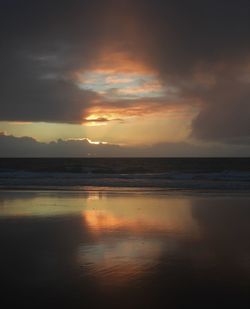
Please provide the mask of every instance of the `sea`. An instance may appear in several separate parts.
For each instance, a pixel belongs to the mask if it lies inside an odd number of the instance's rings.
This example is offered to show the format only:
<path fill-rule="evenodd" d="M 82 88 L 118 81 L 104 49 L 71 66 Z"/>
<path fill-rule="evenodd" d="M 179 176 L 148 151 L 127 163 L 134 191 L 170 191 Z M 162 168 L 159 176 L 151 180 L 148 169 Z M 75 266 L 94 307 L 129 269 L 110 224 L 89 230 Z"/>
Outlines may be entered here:
<path fill-rule="evenodd" d="M 98 187 L 115 188 L 151 188 L 167 190 L 230 190 L 237 191 L 241 190 L 245 191 L 250 189 L 250 158 L 19 158 L 6 159 L 2 158 L 0 161 L 0 188 L 11 188 L 64 189 L 69 187 L 73 190 L 94 189 Z"/>
<path fill-rule="evenodd" d="M 0 308 L 61 308 L 105 308 L 114 309 L 209 308 L 250 308 L 250 159 L 246 158 L 60 158 L 51 159 L 38 158 L 28 159 L 0 159 L 0 271 L 1 289 Z"/>

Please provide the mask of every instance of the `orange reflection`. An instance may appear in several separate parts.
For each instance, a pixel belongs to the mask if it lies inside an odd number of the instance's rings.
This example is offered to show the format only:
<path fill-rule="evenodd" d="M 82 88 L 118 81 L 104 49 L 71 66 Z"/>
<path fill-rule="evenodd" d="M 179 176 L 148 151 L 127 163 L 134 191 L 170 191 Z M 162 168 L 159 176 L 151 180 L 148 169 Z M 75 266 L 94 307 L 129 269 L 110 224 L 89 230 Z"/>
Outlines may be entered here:
<path fill-rule="evenodd" d="M 188 199 L 177 199 L 168 197 L 152 196 L 125 196 L 102 197 L 101 199 L 96 198 L 87 200 L 87 205 L 82 214 L 84 226 L 93 237 L 95 245 L 86 247 L 82 246 L 79 250 L 79 257 L 81 265 L 86 265 L 91 274 L 96 277 L 99 283 L 108 286 L 114 287 L 120 284 L 125 284 L 144 275 L 150 269 L 157 264 L 162 253 L 167 250 L 170 253 L 176 249 L 176 242 L 172 239 L 180 239 L 187 236 L 194 238 L 198 237 L 198 228 L 190 212 L 191 206 Z M 168 239 L 166 235 L 173 235 Z M 161 235 L 165 235 L 164 239 Z"/>
<path fill-rule="evenodd" d="M 121 229 L 136 232 L 146 232 L 147 230 L 162 231 L 180 232 L 184 230 L 186 231 L 195 232 L 197 228 L 196 224 L 191 215 L 189 201 L 186 199 L 177 199 L 168 197 L 168 199 L 162 198 L 145 197 L 138 196 L 134 198 L 127 196 L 123 197 L 114 197 L 100 200 L 98 199 L 88 199 L 87 203 L 87 207 L 82 213 L 83 218 L 91 233 L 96 235 L 101 233 L 106 230 L 112 229 Z"/>

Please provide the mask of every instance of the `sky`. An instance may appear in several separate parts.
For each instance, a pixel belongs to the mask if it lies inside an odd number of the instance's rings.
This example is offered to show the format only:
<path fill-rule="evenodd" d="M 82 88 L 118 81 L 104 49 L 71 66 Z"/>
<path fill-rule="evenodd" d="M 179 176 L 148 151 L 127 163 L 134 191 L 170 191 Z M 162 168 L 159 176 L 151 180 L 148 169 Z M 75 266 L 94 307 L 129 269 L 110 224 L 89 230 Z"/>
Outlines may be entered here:
<path fill-rule="evenodd" d="M 250 156 L 250 1 L 240 0 L 236 1 L 192 0 L 187 1 L 173 0 L 45 0 L 41 1 L 23 0 L 2 0 L 0 4 L 0 33 L 1 37 L 0 58 L 1 73 L 0 78 L 0 156 L 164 156 Z"/>

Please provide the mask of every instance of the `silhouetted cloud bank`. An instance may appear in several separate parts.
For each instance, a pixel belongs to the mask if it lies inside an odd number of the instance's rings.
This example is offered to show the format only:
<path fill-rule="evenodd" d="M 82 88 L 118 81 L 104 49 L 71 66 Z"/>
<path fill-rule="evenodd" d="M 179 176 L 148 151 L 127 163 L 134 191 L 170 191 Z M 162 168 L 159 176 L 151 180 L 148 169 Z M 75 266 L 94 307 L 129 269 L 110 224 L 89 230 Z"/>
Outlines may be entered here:
<path fill-rule="evenodd" d="M 224 156 L 250 156 L 250 146 L 236 146 L 232 147 L 219 145 L 213 145 L 209 146 L 205 145 L 196 145 L 189 143 L 182 142 L 176 143 L 166 143 L 156 144 L 149 146 L 136 146 L 130 147 L 112 144 L 100 143 L 92 142 L 86 138 L 81 139 L 59 140 L 48 143 L 39 142 L 33 138 L 29 137 L 17 137 L 3 133 L 0 133 L 0 157 L 128 157 L 132 156 L 136 157 L 182 157 L 184 154 L 189 157 Z"/>

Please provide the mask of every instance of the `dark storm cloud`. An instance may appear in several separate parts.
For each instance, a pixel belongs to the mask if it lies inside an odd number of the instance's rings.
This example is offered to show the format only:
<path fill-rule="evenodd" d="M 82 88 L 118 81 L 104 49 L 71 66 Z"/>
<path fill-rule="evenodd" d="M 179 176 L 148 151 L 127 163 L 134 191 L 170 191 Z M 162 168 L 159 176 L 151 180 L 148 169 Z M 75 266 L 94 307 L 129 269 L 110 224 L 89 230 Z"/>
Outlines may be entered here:
<path fill-rule="evenodd" d="M 212 91 L 207 92 L 203 97 L 204 97 L 206 104 L 201 110 L 199 114 L 193 122 L 193 136 L 200 138 L 204 138 L 208 140 L 222 140 L 233 143 L 249 143 L 250 131 L 250 87 L 249 83 L 240 82 L 235 80 L 230 80 L 228 81 L 218 82 Z"/>
<path fill-rule="evenodd" d="M 194 121 L 192 135 L 201 139 L 247 143 L 250 136 L 250 93 L 248 89 L 250 81 L 250 1 L 178 1 L 142 0 L 132 1 L 96 1 L 2 1 L 0 13 L 1 37 L 0 64 L 1 70 L 0 83 L 1 87 L 0 98 L 1 105 L 0 120 L 61 122 L 78 123 L 84 118 L 86 111 L 98 95 L 93 92 L 79 89 L 74 82 L 74 75 L 76 71 L 87 69 L 93 66 L 100 50 L 107 48 L 128 53 L 133 58 L 139 59 L 158 72 L 164 83 L 178 88 L 180 98 L 189 104 L 192 99 L 200 102 L 200 112 Z M 162 104 L 168 104 L 167 98 Z"/>
<path fill-rule="evenodd" d="M 166 83 L 171 83 L 180 88 L 183 96 L 193 98 L 201 102 L 201 110 L 194 122 L 192 135 L 201 139 L 210 140 L 220 140 L 226 142 L 248 142 L 250 134 L 250 102 L 249 81 L 250 21 L 250 1 L 164 1 L 157 1 L 153 3 L 149 1 L 144 12 L 147 18 L 144 40 L 145 57 L 161 74 Z"/>
<path fill-rule="evenodd" d="M 74 23 L 74 19 L 70 10 L 70 6 L 68 2 L 48 1 L 36 3 L 29 1 L 10 1 L 2 4 L 1 28 L 2 46 L 0 54 L 1 70 L 1 92 L 0 97 L 2 107 L 0 113 L 1 120 L 39 121 L 58 122 L 80 122 L 84 115 L 84 111 L 92 99 L 97 97 L 97 94 L 87 91 L 80 90 L 73 81 L 71 75 L 76 67 L 88 61 L 90 51 L 94 53 L 95 48 L 85 47 L 91 43 L 88 34 L 90 23 L 87 18 L 87 7 L 83 13 L 83 21 L 82 28 Z M 87 39 L 83 44 L 76 42 L 82 37 Z"/>
<path fill-rule="evenodd" d="M 250 29 L 250 23 L 249 19 L 250 9 L 249 1 L 199 1 L 193 0 L 185 2 L 176 0 L 178 1 L 139 1 L 141 5 L 137 7 L 138 11 L 142 10 L 143 17 L 139 19 L 145 32 L 144 39 L 151 54 L 151 60 L 163 74 L 175 76 L 179 78 L 185 77 L 186 74 L 191 74 L 200 66 L 204 66 L 208 70 L 213 66 L 221 62 L 228 65 L 228 61 L 244 62 L 244 60 L 248 60 L 250 43 L 249 39 Z"/>

